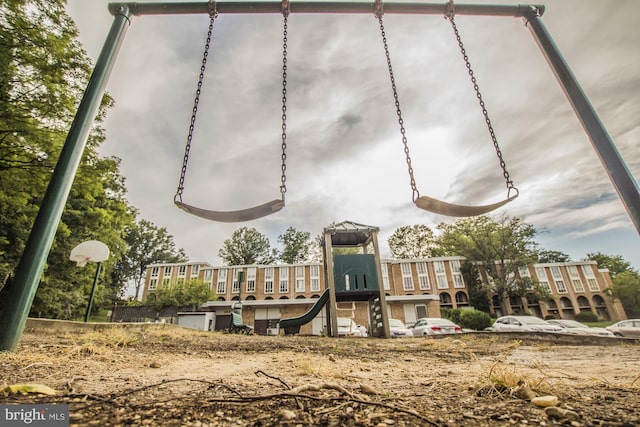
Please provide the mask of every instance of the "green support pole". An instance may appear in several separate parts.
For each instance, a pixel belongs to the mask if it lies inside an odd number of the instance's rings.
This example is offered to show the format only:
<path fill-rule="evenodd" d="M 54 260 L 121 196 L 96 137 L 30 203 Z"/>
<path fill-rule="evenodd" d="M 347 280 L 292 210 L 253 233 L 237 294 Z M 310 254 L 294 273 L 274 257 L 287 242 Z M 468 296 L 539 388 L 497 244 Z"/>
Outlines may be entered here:
<path fill-rule="evenodd" d="M 98 262 L 97 265 L 93 283 L 87 308 L 85 315 L 84 320 L 85 323 L 89 321 L 90 314 L 92 307 L 93 302 L 96 288 L 100 273 L 101 267 L 101 262 Z"/>
<path fill-rule="evenodd" d="M 92 74 L 69 132 L 45 194 L 20 261 L 15 272 L 15 276 L 8 290 L 0 316 L 0 351 L 15 351 L 25 326 L 53 240 L 89 135 L 94 120 L 99 108 L 108 79 L 129 24 L 130 10 L 125 4 L 114 15 L 114 20 Z"/>

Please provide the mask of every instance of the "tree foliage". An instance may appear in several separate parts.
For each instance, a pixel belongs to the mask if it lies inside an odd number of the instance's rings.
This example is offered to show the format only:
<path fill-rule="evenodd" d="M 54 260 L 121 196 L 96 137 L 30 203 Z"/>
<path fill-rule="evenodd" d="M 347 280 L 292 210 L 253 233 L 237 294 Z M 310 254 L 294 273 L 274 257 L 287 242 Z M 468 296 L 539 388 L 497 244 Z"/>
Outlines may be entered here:
<path fill-rule="evenodd" d="M 571 257 L 567 254 L 559 251 L 549 250 L 541 250 L 537 252 L 537 262 L 542 263 L 560 263 L 571 262 Z"/>
<path fill-rule="evenodd" d="M 279 243 L 283 244 L 283 250 L 279 253 L 279 258 L 283 263 L 292 264 L 307 262 L 309 262 L 311 257 L 311 235 L 309 232 L 299 231 L 293 227 L 289 227 L 283 234 L 279 235 L 277 239 Z"/>
<path fill-rule="evenodd" d="M 438 227 L 442 232 L 439 242 L 444 254 L 464 256 L 467 260 L 481 263 L 486 271 L 490 290 L 497 293 L 506 302 L 510 296 L 525 296 L 525 289 L 518 284 L 518 269 L 536 260 L 536 249 L 537 243 L 533 240 L 537 233 L 533 226 L 516 217 L 501 216 L 496 219 L 487 215 L 462 219 L 452 224 L 441 223 Z"/>
<path fill-rule="evenodd" d="M 125 231 L 126 251 L 117 264 L 112 273 L 112 282 L 119 283 L 121 288 L 130 280 L 134 282 L 136 291 L 134 299 L 138 299 L 148 265 L 158 263 L 177 263 L 189 260 L 182 248 L 177 249 L 172 237 L 164 227 L 158 227 L 151 222 L 144 219 L 126 226 Z"/>
<path fill-rule="evenodd" d="M 77 28 L 65 11 L 66 2 L 61 0 L 0 1 L 0 288 L 5 284 L 15 269 L 22 255 L 34 221 L 88 79 L 91 67 L 88 57 L 77 41 Z M 111 258 L 102 264 L 104 273 L 99 282 L 94 303 L 97 307 L 115 297 L 119 291 L 108 278 L 108 273 L 125 248 L 122 229 L 135 218 L 126 201 L 124 181 L 119 172 L 119 160 L 115 158 L 101 158 L 95 149 L 106 139 L 100 123 L 113 100 L 105 94 L 87 143 L 47 260 L 47 264 L 32 306 L 31 315 L 68 319 L 83 316 L 93 281 L 94 268 L 75 268 L 68 258 L 72 248 L 86 240 L 100 240 L 110 248 Z"/>
<path fill-rule="evenodd" d="M 487 295 L 487 291 L 480 277 L 480 274 L 475 264 L 467 261 L 461 266 L 460 270 L 469 293 L 469 304 L 477 310 L 485 312 L 489 312 L 490 308 L 490 303 Z"/>
<path fill-rule="evenodd" d="M 387 242 L 393 257 L 401 259 L 412 259 L 427 258 L 439 255 L 437 243 L 437 239 L 432 229 L 425 225 L 417 224 L 418 225 L 403 226 L 396 229 L 388 239 Z"/>
<path fill-rule="evenodd" d="M 608 269 L 610 274 L 612 278 L 615 278 L 619 273 L 631 271 L 631 272 L 635 272 L 635 271 L 629 262 L 628 262 L 620 255 L 607 255 L 600 252 L 593 253 L 587 253 L 586 260 L 596 261 L 599 268 L 604 268 Z"/>
<path fill-rule="evenodd" d="M 161 287 L 154 293 L 150 295 L 147 301 L 148 305 L 158 309 L 166 307 L 188 307 L 196 308 L 208 301 L 214 296 L 208 284 L 201 280 L 197 279 L 192 279 L 187 283 L 179 282 L 167 287 Z"/>
<path fill-rule="evenodd" d="M 264 264 L 271 264 L 275 262 L 277 254 L 275 250 L 271 248 L 269 240 L 266 236 L 256 230 L 255 228 L 241 227 L 233 232 L 231 237 L 223 242 L 223 246 L 219 250 L 218 255 L 226 265 L 241 265 Z"/>

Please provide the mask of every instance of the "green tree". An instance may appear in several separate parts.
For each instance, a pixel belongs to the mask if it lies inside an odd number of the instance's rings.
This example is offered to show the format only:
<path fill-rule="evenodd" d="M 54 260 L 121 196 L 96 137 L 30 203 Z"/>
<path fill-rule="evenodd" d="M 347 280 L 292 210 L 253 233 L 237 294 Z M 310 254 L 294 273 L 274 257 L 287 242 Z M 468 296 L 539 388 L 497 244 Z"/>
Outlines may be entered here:
<path fill-rule="evenodd" d="M 508 306 L 509 297 L 514 296 L 524 297 L 527 293 L 532 294 L 536 289 L 525 293 L 525 289 L 518 284 L 518 269 L 536 260 L 536 251 L 537 243 L 533 240 L 537 233 L 533 226 L 524 222 L 520 218 L 503 216 L 495 219 L 487 215 L 461 219 L 452 224 L 441 223 L 438 227 L 442 232 L 439 242 L 441 248 L 446 255 L 455 255 L 464 256 L 467 260 L 481 263 L 488 277 L 489 290 L 497 293 Z M 540 293 L 540 299 L 545 296 Z"/>
<path fill-rule="evenodd" d="M 154 297 L 147 300 L 147 304 L 157 309 L 168 307 L 191 307 L 195 309 L 207 301 L 212 300 L 214 295 L 208 284 L 201 280 L 197 279 L 192 279 L 187 283 L 180 282 L 168 287 L 161 287 L 154 293 Z"/>
<path fill-rule="evenodd" d="M 465 262 L 460 269 L 464 281 L 469 292 L 469 304 L 477 310 L 489 313 L 490 308 L 490 303 L 487 294 L 487 290 L 483 285 L 478 269 L 474 263 L 470 262 Z"/>
<path fill-rule="evenodd" d="M 537 262 L 542 263 L 558 263 L 571 262 L 571 258 L 569 255 L 559 251 L 549 250 L 542 250 L 537 252 Z"/>
<path fill-rule="evenodd" d="M 120 288 L 124 287 L 127 281 L 132 280 L 136 290 L 134 300 L 138 299 L 148 265 L 156 263 L 178 263 L 187 261 L 188 259 L 183 249 L 177 249 L 172 237 L 164 227 L 160 228 L 149 221 L 143 219 L 128 225 L 125 229 L 126 250 L 113 270 L 112 281 L 119 284 Z"/>
<path fill-rule="evenodd" d="M 224 241 L 223 245 L 218 254 L 226 265 L 271 264 L 275 262 L 277 254 L 275 250 L 271 248 L 269 240 L 266 236 L 256 230 L 255 228 L 241 227 L 233 232 L 231 238 Z"/>
<path fill-rule="evenodd" d="M 613 284 L 609 291 L 612 296 L 620 300 L 628 316 L 633 318 L 640 317 L 640 275 L 634 271 L 629 270 L 620 272 L 613 280 Z"/>
<path fill-rule="evenodd" d="M 427 258 L 439 255 L 436 244 L 437 240 L 432 229 L 425 225 L 417 224 L 419 225 L 405 226 L 397 228 L 388 239 L 387 242 L 393 257 L 401 259 L 408 259 Z"/>
<path fill-rule="evenodd" d="M 77 29 L 65 11 L 66 2 L 61 0 L 8 0 L 0 3 L 0 288 L 7 281 L 21 257 L 34 220 L 89 77 L 90 61 L 77 41 Z M 101 124 L 108 107 L 112 105 L 112 99 L 105 94 L 67 201 L 31 311 L 32 315 L 60 318 L 73 318 L 81 316 L 86 307 L 94 272 L 92 268 L 76 269 L 68 259 L 70 250 L 82 241 L 94 239 L 102 241 L 110 248 L 112 257 L 103 264 L 105 273 L 109 271 L 124 249 L 122 230 L 134 218 L 125 199 L 124 181 L 119 173 L 119 159 L 101 158 L 95 149 L 106 139 Z M 117 290 L 104 274 L 99 281 L 94 307 L 117 294 Z"/>
<path fill-rule="evenodd" d="M 608 269 L 610 274 L 613 279 L 620 273 L 629 271 L 634 272 L 635 271 L 629 262 L 628 262 L 620 255 L 607 255 L 600 252 L 593 253 L 587 253 L 586 260 L 596 261 L 599 268 L 604 268 Z"/>
<path fill-rule="evenodd" d="M 280 261 L 284 263 L 291 264 L 306 262 L 310 261 L 311 253 L 311 235 L 309 232 L 299 231 L 293 227 L 289 227 L 283 234 L 279 235 L 277 239 L 284 246 L 279 256 Z"/>

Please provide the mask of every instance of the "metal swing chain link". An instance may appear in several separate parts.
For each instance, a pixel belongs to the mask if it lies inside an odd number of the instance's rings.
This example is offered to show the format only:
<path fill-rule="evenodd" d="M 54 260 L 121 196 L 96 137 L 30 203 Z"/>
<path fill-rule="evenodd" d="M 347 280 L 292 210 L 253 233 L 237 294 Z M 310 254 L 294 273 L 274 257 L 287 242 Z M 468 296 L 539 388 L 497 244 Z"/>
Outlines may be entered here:
<path fill-rule="evenodd" d="M 454 14 L 450 12 L 444 17 L 450 21 L 450 22 L 454 31 L 460 50 L 464 60 L 480 106 L 493 143 L 500 166 L 502 169 L 508 191 L 508 197 L 511 190 L 519 191 L 515 187 L 506 168 L 506 164 L 504 160 L 490 119 L 478 85 L 468 57 L 456 25 L 454 21 Z"/>
<path fill-rule="evenodd" d="M 184 190 L 184 184 L 192 141 L 193 137 L 199 101 L 205 73 L 207 59 L 213 32 L 213 27 L 215 19 L 218 15 L 214 2 L 210 2 L 210 21 L 203 55 L 198 82 L 192 112 L 183 161 L 180 179 L 176 194 L 174 200 L 179 199 L 182 203 L 182 194 Z"/>
<path fill-rule="evenodd" d="M 282 170 L 280 191 L 282 195 L 282 199 L 284 200 L 284 196 L 287 190 L 286 185 L 286 150 L 287 146 L 286 141 L 287 136 L 286 133 L 286 121 L 287 117 L 286 112 L 287 108 L 286 104 L 287 100 L 287 43 L 288 15 L 289 15 L 288 4 L 287 8 L 283 9 L 283 17 L 284 21 L 283 30 L 283 58 L 282 75 L 283 79 L 282 84 L 282 151 L 281 159 L 282 159 L 281 169 Z"/>
<path fill-rule="evenodd" d="M 391 84 L 393 92 L 400 130 L 402 137 L 402 142 L 404 146 L 404 151 L 410 179 L 410 184 L 412 191 L 412 201 L 415 203 L 420 196 L 415 180 L 412 165 L 404 124 L 400 107 L 399 98 L 394 76 L 391 62 L 389 49 L 384 28 L 382 16 L 381 5 L 375 5 L 377 6 L 375 14 L 378 19 L 384 47 Z"/>

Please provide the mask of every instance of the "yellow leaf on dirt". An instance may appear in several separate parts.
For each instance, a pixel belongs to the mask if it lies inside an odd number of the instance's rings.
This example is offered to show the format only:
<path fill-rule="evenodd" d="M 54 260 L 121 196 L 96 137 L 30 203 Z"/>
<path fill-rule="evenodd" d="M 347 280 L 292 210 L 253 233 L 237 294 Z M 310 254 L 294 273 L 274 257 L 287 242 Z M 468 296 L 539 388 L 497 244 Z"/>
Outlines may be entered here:
<path fill-rule="evenodd" d="M 4 393 L 15 394 L 21 393 L 22 394 L 36 394 L 55 395 L 57 392 L 51 388 L 45 385 L 39 384 L 13 384 L 15 385 L 10 385 L 4 388 L 0 391 Z"/>

